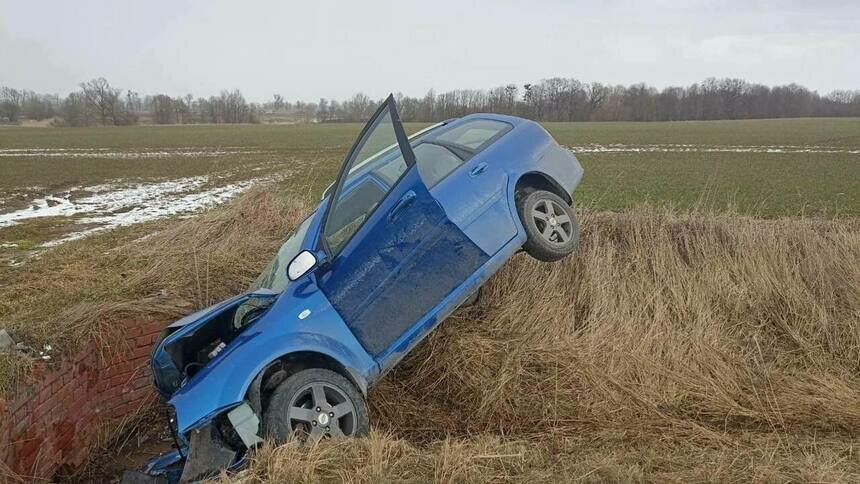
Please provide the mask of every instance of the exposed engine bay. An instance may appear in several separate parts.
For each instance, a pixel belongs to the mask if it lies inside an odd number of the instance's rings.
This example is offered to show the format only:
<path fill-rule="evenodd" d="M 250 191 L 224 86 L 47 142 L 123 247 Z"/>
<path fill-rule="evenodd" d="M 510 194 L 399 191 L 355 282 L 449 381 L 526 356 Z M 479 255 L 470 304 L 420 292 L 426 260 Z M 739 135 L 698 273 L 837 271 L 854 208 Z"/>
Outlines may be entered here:
<path fill-rule="evenodd" d="M 232 341 L 248 327 L 258 320 L 274 301 L 274 295 L 253 293 L 243 302 L 225 307 L 207 321 L 177 339 L 166 343 L 163 348 L 180 376 L 178 381 L 159 386 L 164 393 L 169 393 L 178 388 L 182 380 L 192 377 L 214 359 Z M 176 324 L 168 327 L 164 335 L 164 339 L 183 328 L 185 324 Z"/>

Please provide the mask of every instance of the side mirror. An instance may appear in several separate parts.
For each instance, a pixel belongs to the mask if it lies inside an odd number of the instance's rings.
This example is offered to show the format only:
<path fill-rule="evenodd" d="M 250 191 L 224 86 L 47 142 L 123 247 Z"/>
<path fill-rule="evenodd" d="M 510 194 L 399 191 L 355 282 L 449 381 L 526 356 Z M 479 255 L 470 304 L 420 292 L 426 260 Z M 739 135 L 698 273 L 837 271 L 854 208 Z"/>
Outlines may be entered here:
<path fill-rule="evenodd" d="M 318 265 L 320 261 L 314 253 L 304 250 L 295 256 L 289 264 L 288 266 L 287 273 L 289 280 L 294 281 L 306 274 Z"/>

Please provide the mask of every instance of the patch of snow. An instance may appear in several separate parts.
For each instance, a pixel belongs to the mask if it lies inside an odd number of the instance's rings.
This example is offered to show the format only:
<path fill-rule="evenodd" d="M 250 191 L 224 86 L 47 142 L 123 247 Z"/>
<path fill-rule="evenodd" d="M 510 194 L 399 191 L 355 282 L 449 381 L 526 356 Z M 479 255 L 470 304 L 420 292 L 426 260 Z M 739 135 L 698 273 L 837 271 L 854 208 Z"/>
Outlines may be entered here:
<path fill-rule="evenodd" d="M 639 145 L 611 144 L 605 145 L 595 144 L 576 146 L 566 146 L 567 149 L 575 153 L 607 153 L 674 152 L 703 152 L 726 153 L 814 153 L 837 154 L 860 154 L 860 149 L 853 149 L 841 147 L 825 146 L 813 146 L 775 145 L 767 146 L 723 145 L 673 144 L 657 144 Z"/>
<path fill-rule="evenodd" d="M 204 208 L 215 206 L 225 202 L 240 194 L 252 186 L 258 180 L 249 180 L 201 191 L 190 193 L 165 192 L 161 193 L 149 192 L 152 196 L 139 204 L 125 204 L 123 208 L 132 207 L 128 210 L 117 213 L 102 213 L 98 215 L 76 219 L 78 224 L 97 224 L 96 226 L 68 234 L 60 238 L 44 243 L 40 247 L 52 247 L 66 242 L 83 238 L 94 233 L 118 227 L 126 226 L 149 221 L 173 215 L 188 214 Z"/>
<path fill-rule="evenodd" d="M 73 158 L 109 158 L 132 159 L 143 159 L 177 157 L 212 157 L 230 155 L 266 153 L 268 151 L 236 147 L 228 147 L 208 149 L 186 147 L 181 148 L 144 149 L 138 150 L 120 150 L 109 148 L 20 148 L 0 149 L 0 157 L 42 157 Z"/>
<path fill-rule="evenodd" d="M 42 217 L 71 216 L 83 213 L 109 213 L 151 203 L 158 204 L 159 200 L 169 199 L 171 195 L 197 189 L 209 180 L 205 175 L 161 182 L 139 184 L 123 188 L 119 188 L 108 185 L 98 185 L 87 187 L 72 187 L 59 196 L 48 196 L 32 200 L 29 207 L 0 215 L 0 227 L 13 225 L 22 220 Z M 72 200 L 69 195 L 75 191 L 94 192 L 90 195 Z"/>
<path fill-rule="evenodd" d="M 54 217 L 85 216 L 75 219 L 74 223 L 91 226 L 45 243 L 41 247 L 49 247 L 85 237 L 93 233 L 118 227 L 131 225 L 173 215 L 185 214 L 223 203 L 245 191 L 262 178 L 248 180 L 206 189 L 201 189 L 209 180 L 209 176 L 198 176 L 160 182 L 142 183 L 122 187 L 109 184 L 70 188 L 58 196 L 48 196 L 32 200 L 27 208 L 0 214 L 0 227 L 7 227 L 33 218 Z M 86 196 L 72 199 L 71 193 L 78 191 L 91 192 Z M 3 244 L 2 248 L 11 248 L 11 244 Z"/>

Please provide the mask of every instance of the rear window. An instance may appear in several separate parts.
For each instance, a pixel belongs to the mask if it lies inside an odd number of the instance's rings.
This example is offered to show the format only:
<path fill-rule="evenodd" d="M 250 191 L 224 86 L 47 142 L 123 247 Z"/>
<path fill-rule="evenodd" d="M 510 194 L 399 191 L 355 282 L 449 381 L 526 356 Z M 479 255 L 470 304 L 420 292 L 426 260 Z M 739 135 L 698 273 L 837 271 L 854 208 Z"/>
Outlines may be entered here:
<path fill-rule="evenodd" d="M 462 146 L 474 151 L 478 151 L 508 131 L 513 128 L 510 124 L 500 121 L 485 119 L 477 119 L 465 123 L 441 134 L 436 139 L 441 141 Z"/>

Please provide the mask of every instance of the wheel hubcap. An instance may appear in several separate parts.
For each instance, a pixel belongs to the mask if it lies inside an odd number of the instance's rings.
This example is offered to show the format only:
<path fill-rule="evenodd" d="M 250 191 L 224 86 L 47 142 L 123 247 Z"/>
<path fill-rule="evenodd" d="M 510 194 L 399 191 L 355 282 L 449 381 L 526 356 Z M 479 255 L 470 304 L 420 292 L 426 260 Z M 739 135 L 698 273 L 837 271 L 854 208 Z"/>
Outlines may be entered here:
<path fill-rule="evenodd" d="M 325 437 L 336 438 L 352 436 L 356 433 L 357 421 L 354 406 L 344 391 L 337 387 L 327 383 L 319 382 L 310 384 L 301 389 L 293 398 L 288 409 L 289 430 L 291 434 L 297 431 L 307 436 L 307 442 L 311 443 Z"/>
<path fill-rule="evenodd" d="M 572 221 L 561 206 L 553 200 L 545 199 L 538 201 L 532 210 L 532 218 L 543 239 L 554 245 L 563 245 L 569 242 L 572 236 L 573 230 Z"/>

